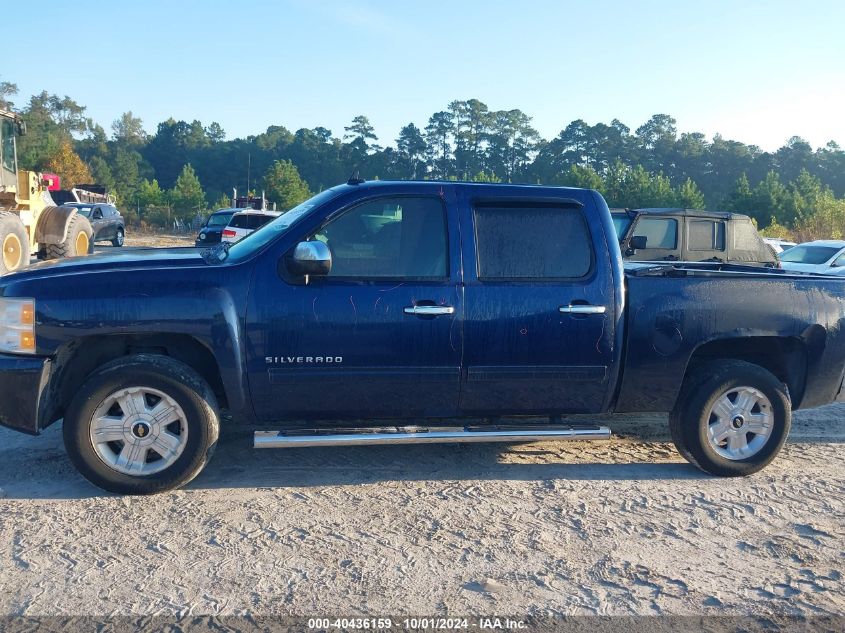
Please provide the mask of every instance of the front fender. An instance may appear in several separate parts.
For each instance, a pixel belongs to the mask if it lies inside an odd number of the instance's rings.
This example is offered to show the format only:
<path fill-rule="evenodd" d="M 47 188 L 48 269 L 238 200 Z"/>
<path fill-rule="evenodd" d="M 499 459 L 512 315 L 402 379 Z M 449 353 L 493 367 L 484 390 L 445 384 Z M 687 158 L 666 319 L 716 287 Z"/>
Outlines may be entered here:
<path fill-rule="evenodd" d="M 39 215 L 35 230 L 35 238 L 38 243 L 47 244 L 61 244 L 67 239 L 68 229 L 71 218 L 78 214 L 75 208 L 66 207 L 48 206 L 43 209 Z"/>

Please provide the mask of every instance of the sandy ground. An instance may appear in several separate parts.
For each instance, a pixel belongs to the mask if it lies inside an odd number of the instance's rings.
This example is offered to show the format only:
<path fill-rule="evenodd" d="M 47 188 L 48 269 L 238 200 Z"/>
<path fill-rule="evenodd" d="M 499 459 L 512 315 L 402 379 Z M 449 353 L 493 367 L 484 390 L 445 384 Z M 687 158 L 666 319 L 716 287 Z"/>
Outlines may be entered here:
<path fill-rule="evenodd" d="M 245 432 L 226 431 L 212 463 L 188 489 L 149 498 L 120 498 L 102 493 L 78 476 L 64 453 L 58 424 L 36 439 L 0 429 L 0 613 L 21 615 L 290 614 L 308 615 L 485 614 L 845 614 L 845 404 L 797 414 L 790 441 L 777 461 L 753 477 L 732 480 L 707 477 L 683 462 L 670 445 L 661 416 L 628 417 L 611 425 L 620 434 L 608 442 L 496 445 L 324 448 L 254 451 Z"/>
<path fill-rule="evenodd" d="M 129 228 L 125 238 L 125 247 L 129 248 L 136 247 L 195 247 L 195 242 L 196 232 L 190 232 L 186 234 L 174 234 L 164 233 L 160 234 L 148 233 L 138 233 Z M 115 248 L 105 243 L 98 243 L 95 247 L 97 251 L 108 251 Z"/>

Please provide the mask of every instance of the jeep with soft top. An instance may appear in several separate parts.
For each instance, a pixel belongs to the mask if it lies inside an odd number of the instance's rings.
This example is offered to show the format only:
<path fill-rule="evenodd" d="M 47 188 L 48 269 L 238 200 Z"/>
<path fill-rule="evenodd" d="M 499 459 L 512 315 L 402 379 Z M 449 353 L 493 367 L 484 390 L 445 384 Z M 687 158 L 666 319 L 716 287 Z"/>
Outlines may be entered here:
<path fill-rule="evenodd" d="M 449 182 L 363 182 L 357 179 L 318 194 L 238 242 L 203 250 L 194 248 L 118 251 L 38 264 L 0 279 L 0 424 L 35 435 L 61 419 L 68 456 L 85 477 L 106 490 L 129 494 L 153 493 L 185 485 L 203 469 L 217 442 L 223 407 L 231 413 L 231 423 L 251 427 L 258 448 L 398 443 L 602 439 L 610 433 L 606 426 L 560 419 L 566 414 L 668 412 L 671 435 L 681 455 L 708 473 L 724 476 L 748 475 L 771 463 L 789 435 L 792 409 L 821 406 L 840 399 L 845 359 L 845 280 L 723 263 L 623 263 L 609 208 L 598 192 L 569 188 Z"/>

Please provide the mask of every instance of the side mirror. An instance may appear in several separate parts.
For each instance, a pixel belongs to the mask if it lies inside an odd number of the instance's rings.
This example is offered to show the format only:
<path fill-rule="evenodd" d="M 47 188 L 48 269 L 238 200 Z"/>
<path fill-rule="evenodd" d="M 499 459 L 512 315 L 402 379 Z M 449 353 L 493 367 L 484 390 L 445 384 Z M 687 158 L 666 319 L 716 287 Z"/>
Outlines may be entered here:
<path fill-rule="evenodd" d="M 637 250 L 647 249 L 647 236 L 641 235 L 634 235 L 630 240 L 628 247 L 636 251 Z"/>
<path fill-rule="evenodd" d="M 287 268 L 290 273 L 296 276 L 325 276 L 330 273 L 332 264 L 331 252 L 326 244 L 318 240 L 299 242 L 287 258 Z"/>
<path fill-rule="evenodd" d="M 647 236 L 639 235 L 635 235 L 630 238 L 628 245 L 623 256 L 630 257 L 636 254 L 638 250 L 645 249 L 647 245 Z"/>

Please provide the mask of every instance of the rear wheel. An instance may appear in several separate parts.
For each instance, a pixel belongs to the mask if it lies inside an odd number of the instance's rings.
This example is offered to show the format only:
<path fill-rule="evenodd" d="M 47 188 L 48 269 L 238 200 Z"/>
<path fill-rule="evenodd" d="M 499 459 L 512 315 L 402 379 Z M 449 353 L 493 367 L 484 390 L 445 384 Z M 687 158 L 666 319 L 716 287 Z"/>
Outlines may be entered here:
<path fill-rule="evenodd" d="M 47 259 L 53 259 L 78 256 L 88 254 L 93 252 L 93 231 L 89 221 L 84 217 L 78 214 L 71 217 L 68 224 L 67 235 L 64 242 L 57 244 L 48 244 L 46 248 Z"/>
<path fill-rule="evenodd" d="M 18 270 L 28 265 L 30 258 L 30 249 L 29 238 L 24 225 L 17 214 L 6 212 L 0 212 L 0 275 Z"/>
<path fill-rule="evenodd" d="M 191 481 L 204 467 L 211 455 L 219 434 L 219 416 L 215 397 L 207 383 L 189 367 L 168 357 L 153 355 L 137 355 L 114 361 L 102 367 L 89 378 L 72 402 L 65 417 L 63 430 L 66 449 L 75 466 L 88 480 L 107 491 L 123 494 L 151 494 L 177 488 Z"/>
<path fill-rule="evenodd" d="M 766 369 L 743 361 L 725 360 L 711 363 L 698 368 L 687 378 L 676 408 L 670 415 L 670 428 L 673 440 L 680 453 L 689 461 L 710 474 L 722 476 L 743 476 L 759 471 L 771 462 L 781 449 L 788 435 L 791 424 L 791 404 L 785 385 Z"/>
<path fill-rule="evenodd" d="M 124 229 L 121 227 L 117 229 L 115 237 L 112 241 L 112 245 L 115 247 L 123 247 L 125 238 Z"/>

